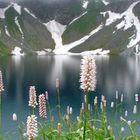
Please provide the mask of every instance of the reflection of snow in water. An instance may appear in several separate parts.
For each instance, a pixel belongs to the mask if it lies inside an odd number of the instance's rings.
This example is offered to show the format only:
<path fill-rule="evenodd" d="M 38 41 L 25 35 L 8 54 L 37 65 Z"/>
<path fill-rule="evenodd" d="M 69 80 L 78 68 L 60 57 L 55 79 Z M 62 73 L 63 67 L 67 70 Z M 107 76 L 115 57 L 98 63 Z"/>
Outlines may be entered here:
<path fill-rule="evenodd" d="M 12 66 L 11 66 L 14 71 L 13 71 L 16 75 L 15 74 L 16 82 L 15 80 L 16 84 L 15 82 L 16 86 L 15 84 L 16 89 L 15 93 L 16 95 L 16 99 L 18 102 L 22 102 L 23 101 L 22 98 L 23 93 L 22 95 L 23 90 L 22 92 L 22 86 L 24 75 L 24 67 L 23 63 L 24 57 L 20 56 L 13 56 L 11 57 L 12 59 Z"/>
<path fill-rule="evenodd" d="M 67 71 L 65 70 L 70 70 L 74 72 L 75 72 L 75 71 L 77 68 L 79 64 L 80 63 L 73 58 L 73 57 L 65 55 L 59 55 L 57 56 L 58 55 L 54 56 L 53 61 L 52 67 L 51 69 L 50 78 L 52 86 L 53 88 L 55 85 L 55 79 L 58 78 L 59 78 L 61 85 L 62 86 L 64 85 L 66 81 L 66 77 L 65 76 Z"/>

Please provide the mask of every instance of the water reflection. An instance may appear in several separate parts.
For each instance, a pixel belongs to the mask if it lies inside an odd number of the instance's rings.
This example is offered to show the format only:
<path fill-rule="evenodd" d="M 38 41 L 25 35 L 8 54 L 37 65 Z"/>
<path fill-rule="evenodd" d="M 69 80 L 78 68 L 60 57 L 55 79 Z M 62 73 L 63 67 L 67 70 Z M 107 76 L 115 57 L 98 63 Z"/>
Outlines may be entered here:
<path fill-rule="evenodd" d="M 4 74 L 5 80 L 4 79 L 6 92 L 3 95 L 4 104 L 3 107 L 3 119 L 4 126 L 4 130 L 8 130 L 13 129 L 13 125 L 11 121 L 11 113 L 16 112 L 20 120 L 25 120 L 26 118 L 25 113 L 26 115 L 29 113 L 28 104 L 28 91 L 30 85 L 36 85 L 37 93 L 39 94 L 47 90 L 49 91 L 50 95 L 50 101 L 52 106 L 55 106 L 57 102 L 55 87 L 55 79 L 58 78 L 60 79 L 61 91 L 61 101 L 63 105 L 62 107 L 66 108 L 66 105 L 70 105 L 74 108 L 74 112 L 78 112 L 78 110 L 83 99 L 82 96 L 81 91 L 79 88 L 79 76 L 80 68 L 81 56 L 70 56 L 60 55 L 56 56 L 37 56 L 39 57 L 34 56 L 16 57 L 0 57 L 0 68 Z M 133 100 L 134 94 L 140 92 L 140 56 L 124 57 L 96 56 L 97 72 L 97 86 L 96 93 L 92 96 L 98 95 L 105 94 L 109 100 L 113 99 L 115 95 L 114 94 L 117 89 L 120 93 L 124 93 L 127 100 L 126 104 L 126 108 L 129 108 L 128 104 L 132 104 Z"/>
<path fill-rule="evenodd" d="M 72 57 L 64 55 L 60 56 L 54 56 L 53 58 L 50 76 L 50 78 L 52 86 L 53 88 L 55 85 L 55 79 L 58 78 L 59 78 L 59 79 L 61 82 L 62 87 L 66 82 L 66 71 L 69 70 L 71 71 L 71 74 L 74 72 L 79 70 L 79 60 L 76 59 Z"/>
<path fill-rule="evenodd" d="M 115 89 L 121 91 L 119 92 L 125 93 L 126 97 L 131 99 L 131 94 L 132 96 L 135 92 L 139 92 L 140 88 L 139 89 L 140 85 L 140 57 L 136 56 L 127 58 L 119 57 L 115 57 L 107 59 L 99 58 L 97 59 L 98 73 L 98 86 L 104 90 L 106 90 L 102 92 L 106 92 L 110 97 Z"/>

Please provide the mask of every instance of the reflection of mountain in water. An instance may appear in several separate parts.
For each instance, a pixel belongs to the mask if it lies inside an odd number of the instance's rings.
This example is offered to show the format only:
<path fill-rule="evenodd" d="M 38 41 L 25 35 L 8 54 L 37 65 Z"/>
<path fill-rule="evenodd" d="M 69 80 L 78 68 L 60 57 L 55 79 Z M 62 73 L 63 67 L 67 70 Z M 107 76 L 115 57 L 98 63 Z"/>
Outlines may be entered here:
<path fill-rule="evenodd" d="M 43 87 L 43 89 L 55 88 L 55 79 L 59 77 L 62 88 L 68 85 L 69 86 L 73 86 L 79 84 L 80 61 L 81 57 L 76 56 L 74 57 L 63 55 L 59 55 L 61 56 L 50 56 L 30 57 L 21 57 L 23 58 L 16 57 L 12 57 L 11 61 L 6 61 L 7 65 L 6 66 L 6 74 L 8 79 L 6 79 L 9 88 L 8 89 L 12 86 L 10 85 L 13 84 L 12 89 L 16 94 L 22 93 L 23 87 L 23 86 L 28 85 L 28 86 L 32 85 L 36 85 L 38 87 Z M 140 75 L 139 71 L 140 65 L 140 58 L 139 56 L 127 57 L 128 58 L 122 57 L 118 57 L 100 56 L 96 56 L 97 72 L 97 78 L 98 82 L 97 86 L 101 91 L 102 92 L 110 95 L 116 91 L 114 90 L 119 90 L 124 93 L 128 94 L 128 95 L 136 93 L 140 88 Z M 12 79 L 16 79 L 16 81 L 14 80 Z"/>
<path fill-rule="evenodd" d="M 128 98 L 131 98 L 130 94 L 131 95 L 132 95 L 140 90 L 140 74 L 139 70 L 140 66 L 140 58 L 139 56 L 136 56 L 127 58 L 122 57 L 118 58 L 119 57 L 114 58 L 110 57 L 111 58 L 97 57 L 98 75 L 98 80 L 99 88 L 103 88 L 100 90 L 104 90 L 103 92 L 110 95 L 113 93 L 115 93 L 115 90 L 119 90 L 119 91 L 128 95 Z"/>

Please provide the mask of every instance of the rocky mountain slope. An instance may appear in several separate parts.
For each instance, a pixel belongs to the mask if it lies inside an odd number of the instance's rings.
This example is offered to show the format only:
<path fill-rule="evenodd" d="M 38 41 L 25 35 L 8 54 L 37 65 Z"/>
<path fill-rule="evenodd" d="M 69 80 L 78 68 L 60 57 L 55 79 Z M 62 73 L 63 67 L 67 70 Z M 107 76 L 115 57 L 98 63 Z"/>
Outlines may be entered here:
<path fill-rule="evenodd" d="M 87 53 L 104 55 L 107 54 L 122 54 L 126 55 L 135 54 L 139 54 L 140 50 L 140 0 L 122 0 L 124 1 L 116 0 L 61 0 L 59 1 L 55 0 L 51 1 L 27 0 L 17 2 L 0 2 L 0 55 L 14 54 L 16 55 L 33 54 L 44 55 L 51 52 L 57 54 L 87 54 Z"/>

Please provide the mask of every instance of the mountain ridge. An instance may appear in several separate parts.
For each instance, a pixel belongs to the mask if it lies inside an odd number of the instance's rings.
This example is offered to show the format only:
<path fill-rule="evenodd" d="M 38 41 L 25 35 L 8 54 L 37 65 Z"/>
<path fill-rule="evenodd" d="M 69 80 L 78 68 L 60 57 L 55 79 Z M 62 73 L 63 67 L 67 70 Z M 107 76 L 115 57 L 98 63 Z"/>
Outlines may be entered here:
<path fill-rule="evenodd" d="M 19 51 L 24 52 L 24 54 L 30 54 L 45 55 L 49 53 L 62 54 L 97 54 L 101 55 L 110 54 L 135 54 L 140 52 L 140 41 L 139 37 L 140 33 L 140 16 L 139 12 L 140 4 L 140 0 L 127 1 L 119 2 L 110 0 L 100 0 L 97 2 L 93 0 L 89 0 L 77 1 L 75 2 L 70 1 L 68 6 L 65 2 L 64 5 L 60 2 L 57 10 L 53 7 L 57 11 L 58 9 L 59 13 L 55 15 L 56 12 L 50 13 L 50 15 L 46 16 L 46 12 L 42 13 L 42 17 L 40 19 L 38 14 L 33 10 L 34 6 L 30 9 L 29 3 L 25 2 L 20 3 L 16 3 L 4 4 L 0 6 L 0 55 L 9 54 L 20 55 Z M 76 6 L 73 7 L 74 2 Z M 50 7 L 55 4 L 54 2 Z M 49 7 L 49 5 L 46 6 Z M 42 6 L 39 7 L 42 8 Z M 20 54 L 23 55 L 23 53 Z"/>

